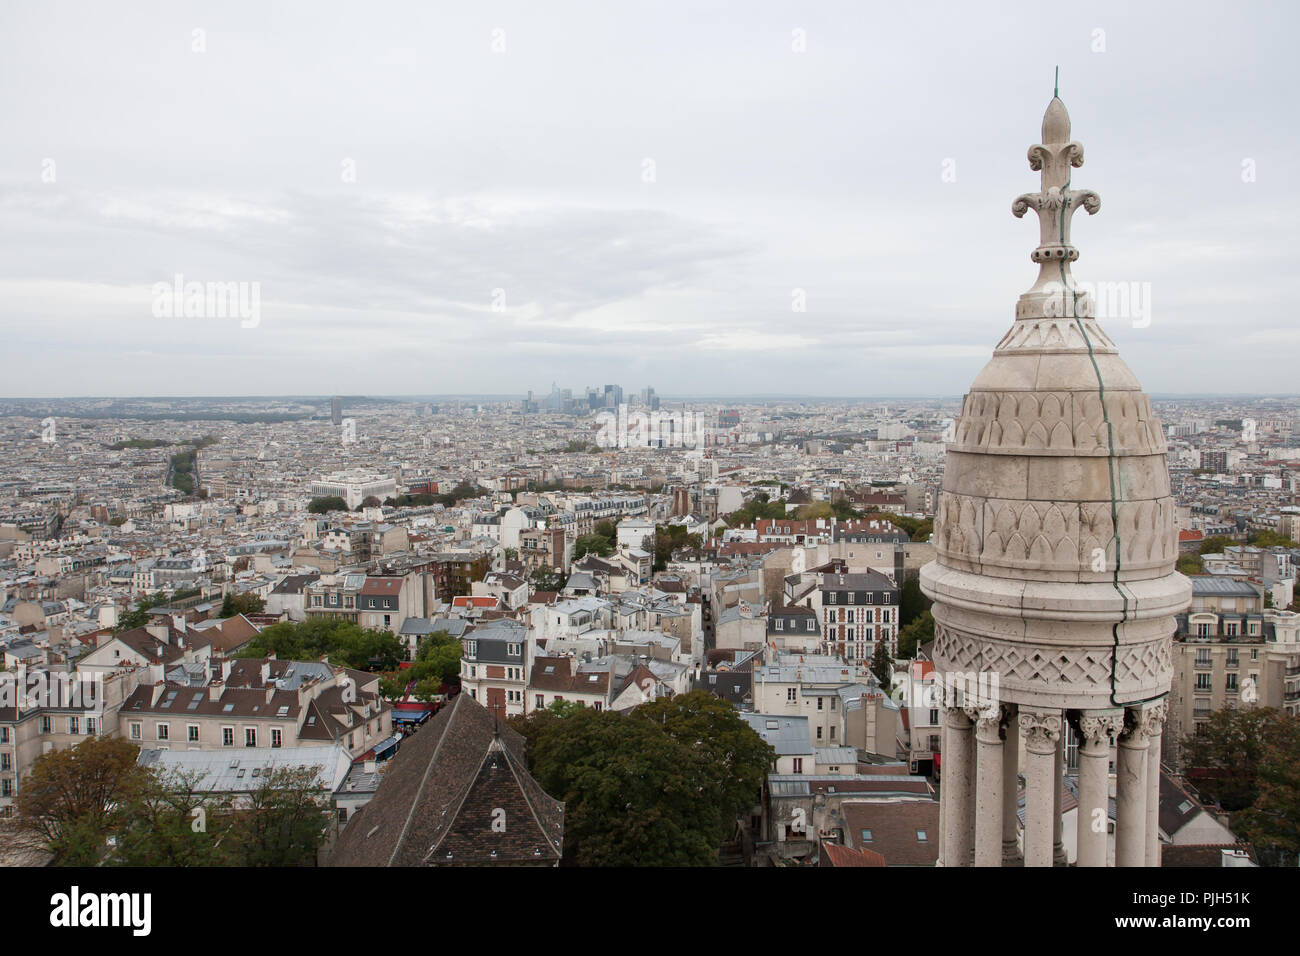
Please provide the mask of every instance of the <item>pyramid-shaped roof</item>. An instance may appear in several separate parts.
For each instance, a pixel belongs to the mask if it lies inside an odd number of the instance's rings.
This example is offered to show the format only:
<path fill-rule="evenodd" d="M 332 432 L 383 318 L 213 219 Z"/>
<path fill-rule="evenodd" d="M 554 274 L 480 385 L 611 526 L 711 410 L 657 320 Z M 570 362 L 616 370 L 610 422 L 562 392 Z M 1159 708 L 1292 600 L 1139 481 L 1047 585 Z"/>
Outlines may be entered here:
<path fill-rule="evenodd" d="M 349 821 L 327 863 L 332 866 L 394 866 L 556 863 L 561 856 L 563 840 L 563 802 L 551 799 L 528 773 L 523 762 L 524 740 L 518 733 L 498 723 L 489 712 L 467 694 L 460 694 L 421 730 L 407 739 L 387 770 L 376 796 Z"/>

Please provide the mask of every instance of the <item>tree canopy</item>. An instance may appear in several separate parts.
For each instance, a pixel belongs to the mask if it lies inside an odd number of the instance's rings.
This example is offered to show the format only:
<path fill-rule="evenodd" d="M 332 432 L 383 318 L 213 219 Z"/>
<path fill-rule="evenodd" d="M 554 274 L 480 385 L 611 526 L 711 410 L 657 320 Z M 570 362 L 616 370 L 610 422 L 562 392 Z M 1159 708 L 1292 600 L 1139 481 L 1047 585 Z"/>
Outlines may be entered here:
<path fill-rule="evenodd" d="M 1259 794 L 1258 773 L 1265 746 L 1264 738 L 1276 718 L 1276 712 L 1267 708 L 1244 708 L 1236 710 L 1223 709 L 1213 712 L 1197 731 L 1182 739 L 1182 761 L 1204 798 L 1231 812 L 1253 806 Z"/>
<path fill-rule="evenodd" d="M 259 658 L 275 654 L 279 659 L 298 660 L 315 660 L 326 657 L 331 664 L 362 670 L 381 670 L 395 668 L 398 662 L 405 658 L 405 650 L 400 640 L 390 632 L 362 628 L 350 621 L 320 617 L 312 617 L 300 623 L 282 621 L 261 630 L 237 656 Z"/>
<path fill-rule="evenodd" d="M 1282 712 L 1276 712 L 1266 725 L 1257 775 L 1258 794 L 1254 805 L 1234 820 L 1240 833 L 1254 844 L 1262 862 L 1266 865 L 1295 867 L 1300 859 L 1300 721 Z"/>
<path fill-rule="evenodd" d="M 325 496 L 311 499 L 307 507 L 307 511 L 312 514 L 324 514 L 335 511 L 348 511 L 346 500 L 338 496 Z"/>
<path fill-rule="evenodd" d="M 658 865 L 662 866 L 709 865 L 716 862 L 718 848 L 734 831 L 736 820 L 759 801 L 762 778 L 772 764 L 773 752 L 726 703 L 702 691 L 645 705 L 627 714 L 585 708 L 565 716 L 546 711 L 515 723 L 530 724 L 532 771 L 545 790 L 566 802 L 565 861 L 582 866 Z"/>
<path fill-rule="evenodd" d="M 262 780 L 260 786 L 237 803 L 205 793 L 202 774 L 160 771 L 138 765 L 139 747 L 121 738 L 90 737 L 75 746 L 38 756 L 18 795 L 17 838 L 52 855 L 54 865 L 93 866 L 313 866 L 332 819 L 328 793 L 315 782 L 319 767 L 273 769 Z"/>
<path fill-rule="evenodd" d="M 228 593 L 223 600 L 220 616 L 225 619 L 240 614 L 259 614 L 265 611 L 265 601 L 260 596 L 250 593 L 240 594 Z"/>
<path fill-rule="evenodd" d="M 924 610 L 910 623 L 902 627 L 898 633 L 897 652 L 900 659 L 914 659 L 919 646 L 933 639 L 935 622 L 930 610 Z"/>

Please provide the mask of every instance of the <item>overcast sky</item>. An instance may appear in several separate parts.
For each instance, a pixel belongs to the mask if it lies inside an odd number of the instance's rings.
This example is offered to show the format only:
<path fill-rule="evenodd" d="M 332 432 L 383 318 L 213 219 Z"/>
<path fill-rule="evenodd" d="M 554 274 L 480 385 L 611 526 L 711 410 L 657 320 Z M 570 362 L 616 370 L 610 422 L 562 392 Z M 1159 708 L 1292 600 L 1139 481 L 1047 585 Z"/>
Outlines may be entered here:
<path fill-rule="evenodd" d="M 415 2 L 5 3 L 0 23 L 0 319 L 4 396 L 112 395 L 512 393 L 613 382 L 666 394 L 961 395 L 1012 321 L 1016 297 L 1033 283 L 1037 224 L 1011 217 L 1011 200 L 1039 186 L 1027 163 L 1060 64 L 1062 94 L 1087 158 L 1072 183 L 1101 193 L 1101 213 L 1075 218 L 1076 278 L 1150 288 L 1150 316 L 1102 320 L 1148 392 L 1295 392 L 1300 335 L 1293 304 L 1297 226 L 1296 4 L 1012 4 Z M 259 283 L 260 313 L 253 328 L 234 317 L 155 317 L 154 285 L 185 281 Z"/>

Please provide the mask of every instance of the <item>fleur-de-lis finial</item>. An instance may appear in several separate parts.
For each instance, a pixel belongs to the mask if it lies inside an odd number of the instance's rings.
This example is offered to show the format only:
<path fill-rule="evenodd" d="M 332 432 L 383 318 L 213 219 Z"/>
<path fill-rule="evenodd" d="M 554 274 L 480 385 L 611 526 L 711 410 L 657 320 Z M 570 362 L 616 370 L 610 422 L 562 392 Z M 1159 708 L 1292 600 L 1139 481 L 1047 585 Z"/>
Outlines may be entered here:
<path fill-rule="evenodd" d="M 1045 112 L 1042 124 L 1042 142 L 1029 147 L 1028 158 L 1031 169 L 1042 172 L 1039 192 L 1022 194 L 1013 202 L 1012 213 L 1019 219 L 1031 208 L 1038 214 L 1040 222 L 1040 243 L 1030 257 L 1041 266 L 1037 283 L 1023 296 L 1017 310 L 1017 318 L 1033 318 L 1049 315 L 1091 315 L 1091 302 L 1075 289 L 1068 265 L 1080 255 L 1069 239 L 1072 214 L 1081 206 L 1091 215 L 1100 209 L 1100 198 L 1094 191 L 1070 189 L 1071 169 L 1081 167 L 1084 160 L 1083 146 L 1070 138 L 1071 125 L 1068 113 L 1058 94 L 1054 95 Z M 1059 66 L 1055 90 L 1059 94 Z"/>

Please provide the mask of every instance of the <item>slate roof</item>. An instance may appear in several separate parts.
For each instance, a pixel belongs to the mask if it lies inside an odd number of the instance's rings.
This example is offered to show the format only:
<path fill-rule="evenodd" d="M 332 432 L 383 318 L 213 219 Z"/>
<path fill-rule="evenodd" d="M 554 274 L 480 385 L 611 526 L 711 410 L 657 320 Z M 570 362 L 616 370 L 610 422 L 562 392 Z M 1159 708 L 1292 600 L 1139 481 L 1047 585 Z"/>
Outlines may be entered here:
<path fill-rule="evenodd" d="M 549 798 L 527 772 L 522 761 L 524 738 L 506 726 L 499 727 L 487 710 L 466 694 L 459 694 L 420 731 L 405 739 L 374 798 L 349 821 L 326 865 L 335 866 L 395 866 L 556 863 L 560 859 L 563 842 L 563 803 Z M 496 808 L 504 810 L 505 830 L 493 829 Z"/>
<path fill-rule="evenodd" d="M 939 827 L 939 802 L 934 800 L 905 802 L 853 802 L 842 804 L 842 811 L 847 842 L 855 849 L 872 850 L 882 855 L 887 866 L 934 866 L 938 857 Z M 862 830 L 869 830 L 872 838 L 869 843 L 862 839 Z M 917 831 L 925 831 L 926 841 L 920 841 Z"/>

